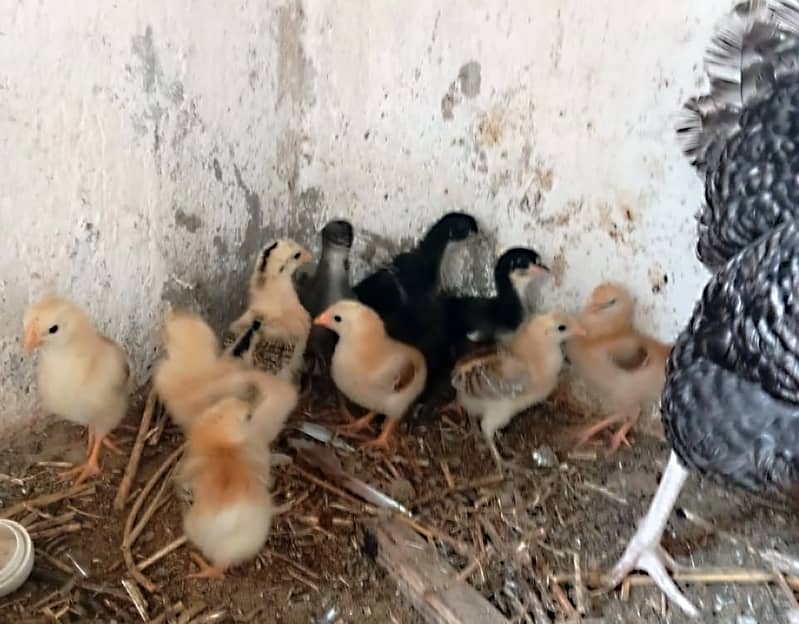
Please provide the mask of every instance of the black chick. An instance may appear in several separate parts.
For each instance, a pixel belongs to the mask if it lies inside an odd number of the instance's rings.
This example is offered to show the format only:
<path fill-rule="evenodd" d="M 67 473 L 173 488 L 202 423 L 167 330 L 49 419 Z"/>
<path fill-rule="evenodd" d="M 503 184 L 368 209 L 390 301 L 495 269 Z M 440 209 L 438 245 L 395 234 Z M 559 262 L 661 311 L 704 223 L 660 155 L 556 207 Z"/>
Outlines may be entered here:
<path fill-rule="evenodd" d="M 525 305 L 527 288 L 533 280 L 549 273 L 549 268 L 543 264 L 540 255 L 532 249 L 517 247 L 508 250 L 501 255 L 495 265 L 494 272 L 496 295 L 492 297 L 482 297 L 447 295 L 444 299 L 444 306 L 450 343 L 457 359 L 479 346 L 504 340 L 513 333 L 531 312 Z"/>
<path fill-rule="evenodd" d="M 711 45 L 706 62 L 711 82 L 711 94 L 690 99 L 684 106 L 684 121 L 677 130 L 685 152 L 705 182 L 705 202 L 698 220 L 697 256 L 710 271 L 718 270 L 729 259 L 752 241 L 787 220 L 799 217 L 799 152 L 792 147 L 799 133 L 799 88 L 796 66 L 799 49 L 795 28 L 796 0 L 770 0 L 766 2 L 739 2 Z"/>
<path fill-rule="evenodd" d="M 365 278 L 353 288 L 356 297 L 363 303 L 374 309 L 384 320 L 411 300 L 432 295 L 438 290 L 441 261 L 450 243 L 463 241 L 478 231 L 477 221 L 469 214 L 453 212 L 443 216 L 432 226 L 414 249 L 401 253 L 394 257 L 389 265 L 378 270 Z"/>
<path fill-rule="evenodd" d="M 321 232 L 322 249 L 319 261 L 313 274 L 299 288 L 300 301 L 313 319 L 331 305 L 340 300 L 354 297 L 350 282 L 350 262 L 349 257 L 354 237 L 352 224 L 345 220 L 335 220 L 327 223 Z M 338 337 L 336 333 L 322 326 L 314 324 L 311 329 L 308 340 L 307 352 L 313 359 L 313 363 L 325 370 L 329 365 Z"/>
<path fill-rule="evenodd" d="M 698 102 L 724 102 L 726 88 L 747 95 L 713 114 L 705 112 L 689 153 L 706 172 L 706 208 L 700 219 L 698 252 L 704 264 L 717 271 L 706 286 L 687 327 L 678 338 L 669 358 L 661 404 L 662 422 L 673 451 L 655 497 L 623 555 L 607 577 L 613 587 L 635 568 L 647 571 L 662 591 L 686 613 L 696 618 L 698 611 L 671 580 L 665 568 L 675 567 L 658 542 L 690 469 L 722 482 L 795 502 L 799 486 L 799 233 L 799 220 L 792 218 L 792 203 L 799 200 L 799 159 L 795 147 L 799 138 L 799 4 L 793 0 L 740 3 L 734 10 L 734 23 L 721 29 L 708 56 L 716 65 L 727 62 L 731 71 L 741 71 L 741 85 L 713 81 L 711 97 L 689 102 L 688 108 L 696 113 Z"/>

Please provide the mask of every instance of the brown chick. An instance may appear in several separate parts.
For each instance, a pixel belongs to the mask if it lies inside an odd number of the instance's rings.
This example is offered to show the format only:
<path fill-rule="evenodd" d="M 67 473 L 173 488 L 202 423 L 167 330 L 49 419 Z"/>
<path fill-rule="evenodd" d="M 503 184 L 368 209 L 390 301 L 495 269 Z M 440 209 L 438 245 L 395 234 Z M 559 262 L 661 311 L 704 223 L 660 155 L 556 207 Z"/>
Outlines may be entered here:
<path fill-rule="evenodd" d="M 187 576 L 191 578 L 222 578 L 228 567 L 240 564 L 256 556 L 266 542 L 271 526 L 274 509 L 269 489 L 270 475 L 270 460 L 260 443 L 253 443 L 253 427 L 257 427 L 257 416 L 246 402 L 229 396 L 214 404 L 198 416 L 188 435 L 188 447 L 176 478 L 177 482 L 193 490 L 194 500 L 184 517 L 184 531 L 189 540 L 198 547 L 202 554 L 191 555 L 201 570 Z"/>
<path fill-rule="evenodd" d="M 313 260 L 309 251 L 294 241 L 285 239 L 277 241 L 263 250 L 250 280 L 248 307 L 244 314 L 231 324 L 224 341 L 226 352 L 242 358 L 256 368 L 270 372 L 281 378 L 295 383 L 303 365 L 303 357 L 311 325 L 311 318 L 299 300 L 292 278 L 295 270 Z"/>
<path fill-rule="evenodd" d="M 98 333 L 89 317 L 79 306 L 61 297 L 50 296 L 31 306 L 25 315 L 23 350 L 28 354 L 39 347 L 40 355 L 38 366 L 38 388 L 44 408 L 60 417 L 88 428 L 87 463 L 62 474 L 63 479 L 77 474 L 76 484 L 100 473 L 100 450 L 103 445 L 118 452 L 108 434 L 122 422 L 127 410 L 130 372 L 126 352 L 112 340 Z"/>
<path fill-rule="evenodd" d="M 293 386 L 264 371 L 253 370 L 240 360 L 222 354 L 215 333 L 200 316 L 185 311 L 176 311 L 167 316 L 163 329 L 163 341 L 167 356 L 158 364 L 154 379 L 155 388 L 174 421 L 186 431 L 190 429 L 194 419 L 212 404 L 225 397 L 234 396 L 248 401 L 265 415 L 257 421 L 265 426 L 275 426 L 279 432 L 288 416 L 295 406 L 298 398 L 296 390 Z M 265 437 L 269 437 L 270 433 L 266 430 Z"/>
<path fill-rule="evenodd" d="M 507 347 L 499 345 L 490 354 L 467 357 L 457 363 L 452 375 L 451 382 L 456 391 L 458 403 L 471 415 L 480 418 L 482 431 L 489 446 L 500 474 L 504 464 L 494 441 L 494 432 L 508 425 L 516 414 L 546 399 L 555 390 L 564 359 L 560 344 L 575 336 L 585 335 L 584 329 L 574 320 L 557 312 L 535 316 L 523 324 Z"/>
<path fill-rule="evenodd" d="M 386 421 L 379 437 L 370 442 L 365 446 L 388 448 L 391 435 L 399 422 L 422 391 L 426 381 L 427 370 L 424 358 L 417 349 L 393 339 L 387 335 L 383 322 L 374 310 L 354 300 L 342 300 L 327 309 L 315 319 L 314 323 L 328 328 L 337 333 L 339 338 L 336 344 L 331 363 L 331 376 L 336 386 L 347 398 L 369 410 L 367 415 L 341 430 L 349 432 L 355 432 L 367 427 L 378 413 L 386 415 Z"/>
<path fill-rule="evenodd" d="M 567 356 L 577 375 L 584 379 L 603 404 L 603 409 L 612 414 L 579 431 L 577 445 L 582 445 L 598 433 L 616 423 L 623 423 L 612 438 L 609 448 L 610 453 L 615 452 L 623 442 L 628 444 L 626 436 L 639 420 L 642 408 L 653 405 L 659 400 L 665 381 L 665 368 L 671 346 L 635 330 L 633 325 L 634 303 L 629 291 L 619 284 L 603 283 L 594 290 L 579 317 L 580 322 L 586 329 L 588 335 L 571 341 L 567 346 Z"/>

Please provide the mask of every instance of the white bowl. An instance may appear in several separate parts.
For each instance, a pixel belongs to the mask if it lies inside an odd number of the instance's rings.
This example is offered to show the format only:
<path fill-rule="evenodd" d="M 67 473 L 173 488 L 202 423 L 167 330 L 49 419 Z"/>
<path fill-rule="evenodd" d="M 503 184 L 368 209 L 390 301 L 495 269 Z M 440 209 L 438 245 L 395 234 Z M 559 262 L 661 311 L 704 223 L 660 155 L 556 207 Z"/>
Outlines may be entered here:
<path fill-rule="evenodd" d="M 0 519 L 0 598 L 15 591 L 26 581 L 32 570 L 34 559 L 34 550 L 31 538 L 26 529 L 19 523 L 9 520 Z"/>

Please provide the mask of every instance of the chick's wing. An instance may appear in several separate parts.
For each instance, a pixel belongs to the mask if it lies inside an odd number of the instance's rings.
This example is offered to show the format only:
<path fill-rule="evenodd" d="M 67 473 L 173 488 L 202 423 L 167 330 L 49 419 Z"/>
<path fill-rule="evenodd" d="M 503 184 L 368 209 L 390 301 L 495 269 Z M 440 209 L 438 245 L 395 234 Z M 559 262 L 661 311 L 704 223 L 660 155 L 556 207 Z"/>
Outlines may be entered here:
<path fill-rule="evenodd" d="M 522 395 L 529 391 L 534 383 L 527 365 L 524 361 L 505 351 L 501 351 L 493 354 L 471 359 L 457 367 L 452 378 L 452 384 L 455 389 L 462 392 L 475 399 L 484 400 L 493 400 L 512 399 Z"/>
<path fill-rule="evenodd" d="M 375 369 L 369 376 L 371 382 L 376 385 L 382 388 L 388 393 L 399 392 L 406 388 L 413 380 L 418 371 L 415 363 L 405 354 L 398 353 L 387 359 L 383 365 Z"/>
<path fill-rule="evenodd" d="M 607 355 L 614 366 L 628 372 L 632 372 L 645 366 L 649 360 L 649 353 L 645 344 L 634 336 L 631 336 L 615 342 L 608 346 Z"/>

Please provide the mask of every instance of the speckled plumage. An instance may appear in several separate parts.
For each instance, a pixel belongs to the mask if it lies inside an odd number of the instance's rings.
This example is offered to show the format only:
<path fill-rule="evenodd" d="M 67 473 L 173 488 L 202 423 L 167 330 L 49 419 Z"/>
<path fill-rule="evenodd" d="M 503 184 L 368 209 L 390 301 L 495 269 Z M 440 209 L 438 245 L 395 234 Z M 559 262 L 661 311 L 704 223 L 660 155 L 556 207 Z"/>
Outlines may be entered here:
<path fill-rule="evenodd" d="M 667 380 L 662 399 L 663 419 L 669 441 L 683 463 L 703 474 L 727 481 L 757 492 L 786 496 L 793 494 L 799 485 L 799 221 L 790 221 L 744 250 L 715 275 L 706 286 L 689 324 L 678 338 L 667 366 Z"/>
<path fill-rule="evenodd" d="M 705 203 L 699 215 L 697 253 L 700 260 L 712 271 L 719 269 L 725 262 L 751 242 L 786 220 L 799 217 L 799 134 L 799 40 L 799 5 L 793 0 L 741 2 L 713 41 L 706 62 L 711 81 L 711 93 L 688 101 L 685 106 L 685 118 L 678 130 L 685 152 L 705 180 Z"/>

